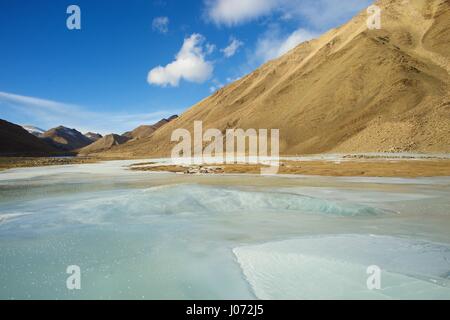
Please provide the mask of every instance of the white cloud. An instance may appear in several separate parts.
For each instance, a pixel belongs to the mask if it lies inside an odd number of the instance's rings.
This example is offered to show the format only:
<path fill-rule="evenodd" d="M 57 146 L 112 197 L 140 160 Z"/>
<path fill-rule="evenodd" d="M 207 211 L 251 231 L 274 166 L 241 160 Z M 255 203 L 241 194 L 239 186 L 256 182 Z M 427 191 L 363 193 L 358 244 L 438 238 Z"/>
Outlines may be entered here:
<path fill-rule="evenodd" d="M 148 80 L 149 84 L 164 86 L 171 86 L 176 87 L 182 79 L 190 82 L 203 83 L 211 77 L 214 69 L 212 62 L 205 60 L 205 56 L 211 49 L 211 47 L 206 48 L 206 54 L 203 46 L 204 38 L 199 34 L 192 34 L 189 38 L 185 39 L 182 48 L 176 56 L 174 61 L 165 66 L 159 66 L 151 70 L 148 75 Z"/>
<path fill-rule="evenodd" d="M 166 34 L 169 30 L 169 22 L 170 22 L 168 17 L 157 17 L 153 19 L 152 26 L 153 30 L 160 31 L 158 32 Z"/>
<path fill-rule="evenodd" d="M 244 43 L 233 37 L 230 40 L 230 44 L 225 48 L 221 50 L 226 58 L 229 58 L 235 55 L 238 50 Z"/>
<path fill-rule="evenodd" d="M 315 33 L 300 28 L 288 35 L 282 34 L 278 26 L 274 25 L 269 28 L 269 29 L 263 36 L 258 39 L 256 48 L 255 52 L 255 56 L 259 63 L 264 62 L 279 57 L 294 48 L 301 43 L 312 39 L 317 36 Z"/>
<path fill-rule="evenodd" d="M 264 16 L 268 16 L 275 13 L 280 15 L 283 19 L 297 19 L 302 21 L 305 26 L 312 27 L 323 31 L 340 23 L 342 23 L 358 11 L 363 9 L 371 4 L 374 0 L 274 0 L 205 0 L 205 5 L 207 17 L 218 25 L 232 26 L 251 21 Z"/>
<path fill-rule="evenodd" d="M 102 134 L 116 133 L 120 134 L 135 128 L 143 124 L 150 124 L 155 123 L 161 119 L 178 113 L 180 110 L 175 110 L 159 111 L 147 113 L 113 112 L 97 112 L 89 111 L 85 108 L 77 105 L 65 103 L 44 99 L 3 92 L 0 92 L 0 118 L 14 122 L 21 125 L 27 124 L 49 129 L 61 125 L 76 129 L 82 132 L 98 132 Z"/>
<path fill-rule="evenodd" d="M 224 24 L 230 26 L 235 25 L 255 19 L 259 17 L 270 13 L 276 6 L 280 0 L 205 0 L 206 7 L 206 11 L 209 18 L 217 24 Z"/>

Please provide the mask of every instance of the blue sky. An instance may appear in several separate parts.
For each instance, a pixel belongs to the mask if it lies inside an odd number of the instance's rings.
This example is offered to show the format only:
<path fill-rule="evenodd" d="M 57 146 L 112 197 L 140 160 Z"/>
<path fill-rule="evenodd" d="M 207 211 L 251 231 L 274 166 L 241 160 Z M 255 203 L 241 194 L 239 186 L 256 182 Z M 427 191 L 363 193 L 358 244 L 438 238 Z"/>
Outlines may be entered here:
<path fill-rule="evenodd" d="M 301 42 L 317 36 L 329 29 L 344 23 L 359 11 L 371 4 L 370 0 L 129 0 L 71 0 L 1 0 L 0 7 L 0 118 L 16 123 L 33 125 L 46 129 L 60 125 L 76 128 L 83 132 L 122 133 L 142 124 L 151 124 L 164 117 L 181 113 L 222 86 L 250 72 L 266 61 L 277 57 Z M 69 5 L 77 5 L 81 11 L 81 30 L 69 30 L 65 23 L 69 16 L 66 12 Z"/>

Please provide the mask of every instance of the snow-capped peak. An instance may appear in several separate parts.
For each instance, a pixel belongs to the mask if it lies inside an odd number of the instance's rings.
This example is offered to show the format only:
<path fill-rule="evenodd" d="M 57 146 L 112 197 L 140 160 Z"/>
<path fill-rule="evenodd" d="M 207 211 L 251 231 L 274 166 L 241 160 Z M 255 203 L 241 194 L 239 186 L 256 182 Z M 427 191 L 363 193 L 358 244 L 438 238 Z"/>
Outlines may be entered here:
<path fill-rule="evenodd" d="M 44 130 L 34 126 L 28 125 L 24 125 L 23 128 L 31 134 L 39 137 L 40 136 L 46 131 Z"/>

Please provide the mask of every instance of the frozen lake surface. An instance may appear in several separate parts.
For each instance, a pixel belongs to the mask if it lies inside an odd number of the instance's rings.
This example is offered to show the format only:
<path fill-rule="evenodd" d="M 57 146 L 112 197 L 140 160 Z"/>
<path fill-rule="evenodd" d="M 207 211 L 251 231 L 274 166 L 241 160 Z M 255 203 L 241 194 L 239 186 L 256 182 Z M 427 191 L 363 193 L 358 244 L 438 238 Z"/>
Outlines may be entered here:
<path fill-rule="evenodd" d="M 136 161 L 116 161 L 107 163 L 10 170 L 0 173 L 0 299 L 334 299 L 450 299 L 450 178 L 423 178 L 419 179 L 296 177 L 244 175 L 228 176 L 193 176 L 129 171 L 126 166 Z M 77 264 L 81 269 L 81 290 L 66 289 L 66 267 Z M 378 266 L 381 270 L 381 290 L 369 290 L 366 283 L 369 276 L 366 271 L 369 266 Z"/>

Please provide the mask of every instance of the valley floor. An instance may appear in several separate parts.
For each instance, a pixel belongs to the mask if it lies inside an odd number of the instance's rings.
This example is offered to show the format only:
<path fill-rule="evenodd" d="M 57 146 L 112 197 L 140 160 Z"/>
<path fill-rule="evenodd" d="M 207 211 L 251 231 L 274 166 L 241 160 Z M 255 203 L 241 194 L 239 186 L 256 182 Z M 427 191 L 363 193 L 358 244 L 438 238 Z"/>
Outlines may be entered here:
<path fill-rule="evenodd" d="M 411 178 L 418 177 L 450 176 L 450 159 L 445 157 L 421 156 L 383 156 L 357 155 L 335 156 L 327 155 L 329 156 L 316 156 L 304 158 L 293 157 L 281 159 L 279 163 L 278 174 L 291 175 L 338 176 L 348 177 L 355 176 L 378 177 L 407 177 Z M 178 165 L 162 162 L 154 161 L 156 162 L 139 163 L 131 165 L 130 169 L 138 171 L 163 172 L 169 172 L 183 174 L 259 174 L 263 168 L 269 165 L 259 164 L 193 165 Z"/>
<path fill-rule="evenodd" d="M 322 155 L 299 157 L 283 157 L 279 162 L 278 174 L 289 175 L 302 175 L 348 177 L 354 176 L 379 177 L 407 177 L 412 178 L 417 177 L 450 176 L 450 155 L 384 154 L 367 154 L 365 155 Z M 161 172 L 168 172 L 182 174 L 259 174 L 262 168 L 268 167 L 268 165 L 260 164 L 228 164 L 206 165 L 185 165 L 175 164 L 169 159 L 162 159 L 144 160 L 134 159 L 128 168 L 134 171 Z M 132 160 L 128 159 L 105 159 L 93 157 L 63 157 L 49 158 L 7 157 L 0 157 L 0 171 L 14 168 L 37 167 L 96 163 L 104 161 L 121 160 Z"/>

